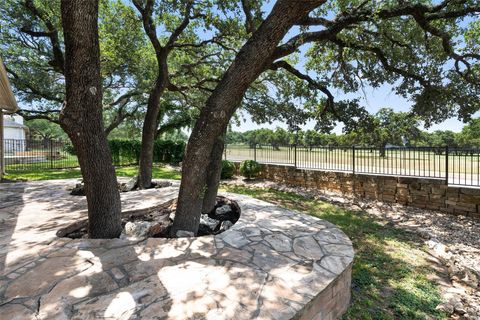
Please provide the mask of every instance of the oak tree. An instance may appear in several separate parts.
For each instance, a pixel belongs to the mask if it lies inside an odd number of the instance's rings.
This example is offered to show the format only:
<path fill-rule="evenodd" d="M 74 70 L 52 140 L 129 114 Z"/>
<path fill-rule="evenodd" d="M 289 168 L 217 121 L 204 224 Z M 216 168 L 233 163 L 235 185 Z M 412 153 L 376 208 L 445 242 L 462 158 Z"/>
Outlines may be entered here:
<path fill-rule="evenodd" d="M 474 41 L 457 43 L 456 39 L 470 33 L 474 28 L 467 18 L 474 19 L 480 11 L 480 5 L 475 1 L 400 1 L 298 1 L 278 0 L 264 20 L 248 24 L 254 27 L 251 35 L 228 68 L 206 102 L 192 131 L 187 148 L 182 170 L 182 179 L 176 215 L 172 231 L 175 235 L 179 230 L 197 233 L 207 177 L 205 169 L 211 166 L 217 140 L 225 131 L 231 118 L 240 105 L 247 90 L 267 70 L 284 70 L 309 84 L 312 94 L 322 94 L 325 98 L 311 100 L 308 106 L 318 118 L 320 125 L 331 125 L 332 121 L 341 120 L 348 126 L 354 126 L 368 116 L 355 99 L 335 101 L 331 88 L 340 88 L 347 92 L 357 92 L 364 82 L 374 87 L 386 83 L 393 85 L 395 92 L 413 101 L 413 112 L 423 117 L 425 121 L 439 121 L 455 113 L 466 119 L 479 108 L 479 74 L 477 45 Z M 295 53 L 306 53 L 307 62 L 305 67 L 316 75 L 305 72 L 288 61 L 288 57 Z M 246 13 L 246 22 L 252 16 Z"/>

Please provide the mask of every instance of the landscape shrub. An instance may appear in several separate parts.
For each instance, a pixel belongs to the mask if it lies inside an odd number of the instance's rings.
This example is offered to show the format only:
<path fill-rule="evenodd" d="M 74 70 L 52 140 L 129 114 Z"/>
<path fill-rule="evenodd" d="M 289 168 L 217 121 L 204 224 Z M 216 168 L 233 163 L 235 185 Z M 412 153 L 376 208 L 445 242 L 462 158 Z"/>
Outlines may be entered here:
<path fill-rule="evenodd" d="M 186 144 L 182 140 L 181 142 L 169 140 L 156 140 L 154 144 L 154 162 L 162 162 L 173 163 L 177 164 L 183 160 Z"/>
<path fill-rule="evenodd" d="M 240 163 L 240 174 L 248 179 L 251 179 L 257 176 L 261 169 L 261 167 L 259 163 L 255 161 L 251 160 L 246 160 Z"/>
<path fill-rule="evenodd" d="M 71 155 L 76 155 L 73 145 L 70 143 L 66 143 L 63 148 L 65 152 L 66 152 Z"/>
<path fill-rule="evenodd" d="M 228 179 L 232 178 L 235 172 L 236 168 L 234 163 L 230 161 L 226 160 L 222 160 L 222 166 L 221 175 L 221 179 Z"/>
<path fill-rule="evenodd" d="M 114 165 L 119 165 L 138 164 L 141 150 L 141 141 L 137 140 L 129 140 L 113 139 L 109 141 L 109 145 L 112 155 Z M 185 142 L 177 142 L 169 140 L 156 140 L 154 143 L 154 150 L 153 161 L 156 162 L 179 163 L 183 159 L 185 148 Z"/>

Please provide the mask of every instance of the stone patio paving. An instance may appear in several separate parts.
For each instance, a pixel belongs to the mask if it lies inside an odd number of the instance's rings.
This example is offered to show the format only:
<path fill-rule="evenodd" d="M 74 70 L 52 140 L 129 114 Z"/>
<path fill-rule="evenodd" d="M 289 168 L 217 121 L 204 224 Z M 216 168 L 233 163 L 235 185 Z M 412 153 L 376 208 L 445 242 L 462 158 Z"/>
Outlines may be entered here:
<path fill-rule="evenodd" d="M 225 194 L 238 202 L 241 209 L 241 218 L 233 227 L 220 235 L 195 238 L 167 239 L 152 238 L 138 241 L 116 239 L 112 240 L 68 239 L 54 236 L 58 229 L 86 216 L 86 202 L 84 197 L 70 196 L 66 188 L 73 186 L 76 180 L 49 181 L 7 184 L 0 184 L 0 316 L 6 319 L 289 319 L 335 319 L 347 309 L 350 296 L 351 265 L 354 253 L 349 238 L 328 222 L 280 208 L 271 204 L 241 195 Z M 173 187 L 122 193 L 122 208 L 126 210 L 144 208 L 175 198 L 178 192 L 178 182 L 173 182 Z"/>

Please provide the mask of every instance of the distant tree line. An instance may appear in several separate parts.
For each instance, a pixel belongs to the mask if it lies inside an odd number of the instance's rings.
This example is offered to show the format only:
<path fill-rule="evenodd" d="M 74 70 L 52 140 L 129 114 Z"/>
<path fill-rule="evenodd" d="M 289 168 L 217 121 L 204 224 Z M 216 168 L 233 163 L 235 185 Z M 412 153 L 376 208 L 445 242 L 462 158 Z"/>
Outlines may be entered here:
<path fill-rule="evenodd" d="M 423 131 L 415 127 L 408 132 L 404 130 L 403 135 L 398 135 L 394 132 L 381 127 L 367 132 L 363 130 L 343 134 L 327 133 L 322 133 L 315 130 L 301 130 L 294 132 L 278 127 L 274 130 L 264 128 L 242 132 L 231 131 L 227 132 L 226 140 L 227 144 L 245 144 L 253 147 L 254 144 L 265 145 L 270 145 L 276 147 L 295 144 L 305 146 L 370 146 L 382 148 L 389 145 L 396 146 L 435 147 L 441 148 L 448 146 L 451 148 L 480 148 L 480 119 L 474 119 L 459 132 L 454 132 L 450 130 L 439 130 L 432 132 Z"/>

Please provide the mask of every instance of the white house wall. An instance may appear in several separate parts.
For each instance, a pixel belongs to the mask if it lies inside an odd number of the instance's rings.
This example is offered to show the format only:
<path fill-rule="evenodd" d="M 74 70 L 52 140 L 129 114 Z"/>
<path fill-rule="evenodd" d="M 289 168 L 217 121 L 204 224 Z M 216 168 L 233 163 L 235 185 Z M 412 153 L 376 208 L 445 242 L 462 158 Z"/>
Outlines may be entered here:
<path fill-rule="evenodd" d="M 4 139 L 12 139 L 23 140 L 26 138 L 24 129 L 19 127 L 5 127 L 4 130 Z"/>

